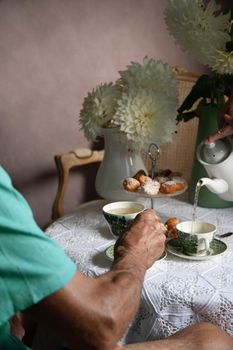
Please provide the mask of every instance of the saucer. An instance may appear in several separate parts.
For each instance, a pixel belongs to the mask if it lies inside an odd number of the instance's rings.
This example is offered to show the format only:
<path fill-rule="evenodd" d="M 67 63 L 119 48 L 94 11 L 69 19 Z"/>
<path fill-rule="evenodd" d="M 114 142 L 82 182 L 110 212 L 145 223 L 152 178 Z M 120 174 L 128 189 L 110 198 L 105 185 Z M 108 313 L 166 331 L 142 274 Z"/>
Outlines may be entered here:
<path fill-rule="evenodd" d="M 108 259 L 108 260 L 113 261 L 114 259 L 114 245 L 110 245 L 105 251 L 105 254 Z M 162 260 L 166 258 L 167 254 L 167 253 L 165 250 L 163 253 L 157 261 L 160 260 Z"/>
<path fill-rule="evenodd" d="M 177 239 L 172 239 L 167 242 L 166 246 L 166 250 L 170 253 L 174 255 L 185 259 L 194 260 L 205 260 L 216 257 L 221 255 L 227 250 L 227 246 L 223 241 L 216 239 L 212 242 L 211 247 L 211 252 L 205 255 L 194 255 L 196 256 L 188 255 L 183 253 L 183 250 L 179 243 Z"/>
<path fill-rule="evenodd" d="M 108 259 L 108 260 L 113 261 L 114 259 L 114 245 L 110 245 L 105 251 L 105 254 Z"/>

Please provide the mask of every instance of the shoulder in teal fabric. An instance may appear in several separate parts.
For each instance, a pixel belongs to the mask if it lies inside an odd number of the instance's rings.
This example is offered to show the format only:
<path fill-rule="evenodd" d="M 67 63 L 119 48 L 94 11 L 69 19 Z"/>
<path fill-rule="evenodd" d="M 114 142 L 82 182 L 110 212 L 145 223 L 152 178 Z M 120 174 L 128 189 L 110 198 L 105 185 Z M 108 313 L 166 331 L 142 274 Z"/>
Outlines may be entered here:
<path fill-rule="evenodd" d="M 47 296 L 61 288 L 72 278 L 76 271 L 76 266 L 57 244 L 44 234 L 35 222 L 30 208 L 25 199 L 14 188 L 8 175 L 2 167 L 0 167 L 0 297 L 0 326 L 18 311 L 22 310 L 36 303 Z"/>

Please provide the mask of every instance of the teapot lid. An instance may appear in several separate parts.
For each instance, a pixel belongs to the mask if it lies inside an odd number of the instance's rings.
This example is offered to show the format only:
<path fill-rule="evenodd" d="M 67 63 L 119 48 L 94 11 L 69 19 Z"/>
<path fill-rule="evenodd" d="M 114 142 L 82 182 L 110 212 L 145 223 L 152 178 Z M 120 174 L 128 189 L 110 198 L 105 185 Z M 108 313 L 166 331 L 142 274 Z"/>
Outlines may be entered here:
<path fill-rule="evenodd" d="M 206 144 L 202 143 L 200 146 L 199 151 L 199 156 L 201 160 L 207 163 L 212 164 L 217 164 L 223 161 L 231 154 L 232 150 L 232 148 L 230 140 L 226 138 L 222 139 L 219 139 L 214 142 Z"/>

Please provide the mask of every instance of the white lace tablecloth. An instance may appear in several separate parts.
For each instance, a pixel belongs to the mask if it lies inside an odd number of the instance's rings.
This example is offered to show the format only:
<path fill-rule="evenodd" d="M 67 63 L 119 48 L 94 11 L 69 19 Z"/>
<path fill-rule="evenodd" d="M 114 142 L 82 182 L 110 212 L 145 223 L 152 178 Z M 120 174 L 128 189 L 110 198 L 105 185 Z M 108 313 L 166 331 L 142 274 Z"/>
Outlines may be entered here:
<path fill-rule="evenodd" d="M 124 337 L 124 342 L 139 342 L 147 340 L 164 338 L 191 324 L 203 321 L 214 323 L 224 329 L 233 337 L 233 236 L 222 239 L 226 244 L 228 248 L 224 254 L 208 260 L 202 261 L 187 260 L 168 254 L 166 259 L 157 262 L 147 271 L 143 288 L 140 308 Z M 57 241 L 84 273 L 98 275 L 110 269 L 111 262 L 106 258 L 104 251 L 109 245 L 113 244 L 115 240 L 110 232 L 101 210 L 105 200 L 98 200 L 82 205 L 72 214 L 60 218 L 47 229 L 46 233 Z M 183 199 L 173 198 L 159 198 L 154 201 L 154 208 L 164 223 L 167 218 L 175 216 L 184 220 L 192 218 L 193 206 Z M 197 219 L 213 223 L 217 226 L 217 234 L 233 231 L 233 208 L 221 209 L 210 209 L 197 207 Z M 144 199 L 145 206 L 150 207 L 150 200 Z"/>

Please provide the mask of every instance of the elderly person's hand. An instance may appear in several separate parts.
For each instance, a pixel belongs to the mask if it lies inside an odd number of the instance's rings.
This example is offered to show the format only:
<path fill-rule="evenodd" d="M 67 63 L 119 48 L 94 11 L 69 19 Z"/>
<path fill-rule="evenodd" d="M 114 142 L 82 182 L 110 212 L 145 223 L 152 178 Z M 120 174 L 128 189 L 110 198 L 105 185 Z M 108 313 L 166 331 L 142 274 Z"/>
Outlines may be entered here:
<path fill-rule="evenodd" d="M 145 269 L 149 268 L 162 254 L 165 248 L 165 241 L 166 237 L 165 234 L 166 230 L 165 226 L 161 223 L 160 218 L 156 215 L 154 210 L 148 209 L 138 215 L 134 221 L 130 226 L 121 236 L 117 241 L 115 247 L 115 260 L 118 261 L 123 257 L 129 261 L 134 264 L 138 267 L 138 265 Z"/>
<path fill-rule="evenodd" d="M 206 138 L 203 143 L 210 143 L 227 136 L 232 136 L 233 134 L 233 92 L 232 94 L 228 100 L 225 104 L 223 108 L 219 111 L 218 116 L 218 122 L 219 130 Z"/>

